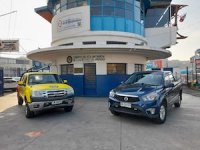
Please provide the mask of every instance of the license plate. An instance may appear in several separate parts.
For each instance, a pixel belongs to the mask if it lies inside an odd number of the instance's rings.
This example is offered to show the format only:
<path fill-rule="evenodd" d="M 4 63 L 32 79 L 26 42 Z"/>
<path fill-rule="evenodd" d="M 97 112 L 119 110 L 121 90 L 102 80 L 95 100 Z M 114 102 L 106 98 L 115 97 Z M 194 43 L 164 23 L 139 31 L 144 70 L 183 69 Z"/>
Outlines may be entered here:
<path fill-rule="evenodd" d="M 62 104 L 62 101 L 58 101 L 60 100 L 56 101 L 54 101 L 53 100 L 52 105 L 54 105 Z"/>
<path fill-rule="evenodd" d="M 131 108 L 131 104 L 129 103 L 120 102 L 120 106 L 123 107 Z"/>

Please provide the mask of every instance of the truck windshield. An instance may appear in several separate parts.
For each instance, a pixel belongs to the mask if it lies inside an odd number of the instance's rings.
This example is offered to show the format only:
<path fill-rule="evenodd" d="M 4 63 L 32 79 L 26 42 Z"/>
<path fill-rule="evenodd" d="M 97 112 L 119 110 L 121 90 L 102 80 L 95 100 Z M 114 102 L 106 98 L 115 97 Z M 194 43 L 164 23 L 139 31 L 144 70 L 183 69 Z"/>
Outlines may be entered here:
<path fill-rule="evenodd" d="M 151 73 L 153 74 L 149 74 L 142 78 L 137 81 L 136 84 L 146 84 L 154 86 L 158 86 L 163 85 L 163 75 L 161 74 Z"/>
<path fill-rule="evenodd" d="M 28 80 L 28 84 L 30 85 L 41 84 L 56 83 L 62 83 L 62 80 L 57 76 L 59 75 L 53 74 L 33 74 L 29 76 Z"/>
<path fill-rule="evenodd" d="M 126 84 L 134 84 L 135 83 L 142 78 L 151 73 L 146 72 L 144 73 L 136 73 L 131 76 L 125 83 Z"/>

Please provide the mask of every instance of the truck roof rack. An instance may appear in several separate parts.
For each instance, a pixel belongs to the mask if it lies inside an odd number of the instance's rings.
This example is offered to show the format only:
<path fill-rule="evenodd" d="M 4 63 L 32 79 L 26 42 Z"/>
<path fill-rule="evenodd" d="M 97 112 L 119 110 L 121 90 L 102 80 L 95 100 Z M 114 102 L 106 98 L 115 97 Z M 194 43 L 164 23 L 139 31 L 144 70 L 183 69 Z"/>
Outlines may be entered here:
<path fill-rule="evenodd" d="M 36 68 L 35 70 L 36 66 L 34 66 L 30 68 L 27 70 L 25 71 L 28 72 L 37 72 L 42 71 L 42 73 L 45 69 L 50 67 L 50 65 L 46 66 L 45 66 L 41 68 L 37 69 Z"/>

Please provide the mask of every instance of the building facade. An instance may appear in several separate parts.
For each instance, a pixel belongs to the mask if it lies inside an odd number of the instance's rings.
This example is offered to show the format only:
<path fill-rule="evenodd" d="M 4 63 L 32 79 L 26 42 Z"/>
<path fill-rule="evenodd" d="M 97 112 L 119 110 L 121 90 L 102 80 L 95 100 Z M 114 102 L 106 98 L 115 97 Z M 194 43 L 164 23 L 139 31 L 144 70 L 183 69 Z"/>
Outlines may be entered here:
<path fill-rule="evenodd" d="M 28 58 L 46 63 L 51 64 L 51 71 L 59 73 L 63 79 L 66 79 L 72 85 L 75 90 L 76 96 L 107 96 L 109 91 L 110 90 L 126 79 L 134 72 L 145 70 L 145 65 L 147 60 L 162 59 L 167 58 L 171 56 L 171 52 L 167 50 L 171 45 L 176 44 L 176 37 L 177 27 L 171 24 L 171 20 L 173 9 L 171 5 L 171 0 L 48 0 L 47 6 L 36 8 L 35 11 L 52 25 L 52 40 L 51 47 L 34 50 L 28 53 Z"/>
<path fill-rule="evenodd" d="M 14 58 L 0 57 L 0 68 L 4 69 L 3 70 L 3 76 L 6 77 L 20 77 L 22 73 L 27 72 L 25 71 L 32 67 L 32 61 L 25 58 Z"/>

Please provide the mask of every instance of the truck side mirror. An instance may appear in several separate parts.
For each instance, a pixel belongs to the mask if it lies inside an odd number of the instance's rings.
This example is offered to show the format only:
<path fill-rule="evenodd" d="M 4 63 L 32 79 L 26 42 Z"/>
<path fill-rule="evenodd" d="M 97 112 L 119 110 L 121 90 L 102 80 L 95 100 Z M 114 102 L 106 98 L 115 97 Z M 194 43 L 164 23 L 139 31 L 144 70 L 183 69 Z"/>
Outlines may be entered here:
<path fill-rule="evenodd" d="M 16 83 L 20 86 L 23 86 L 25 84 L 21 81 L 19 81 Z"/>

